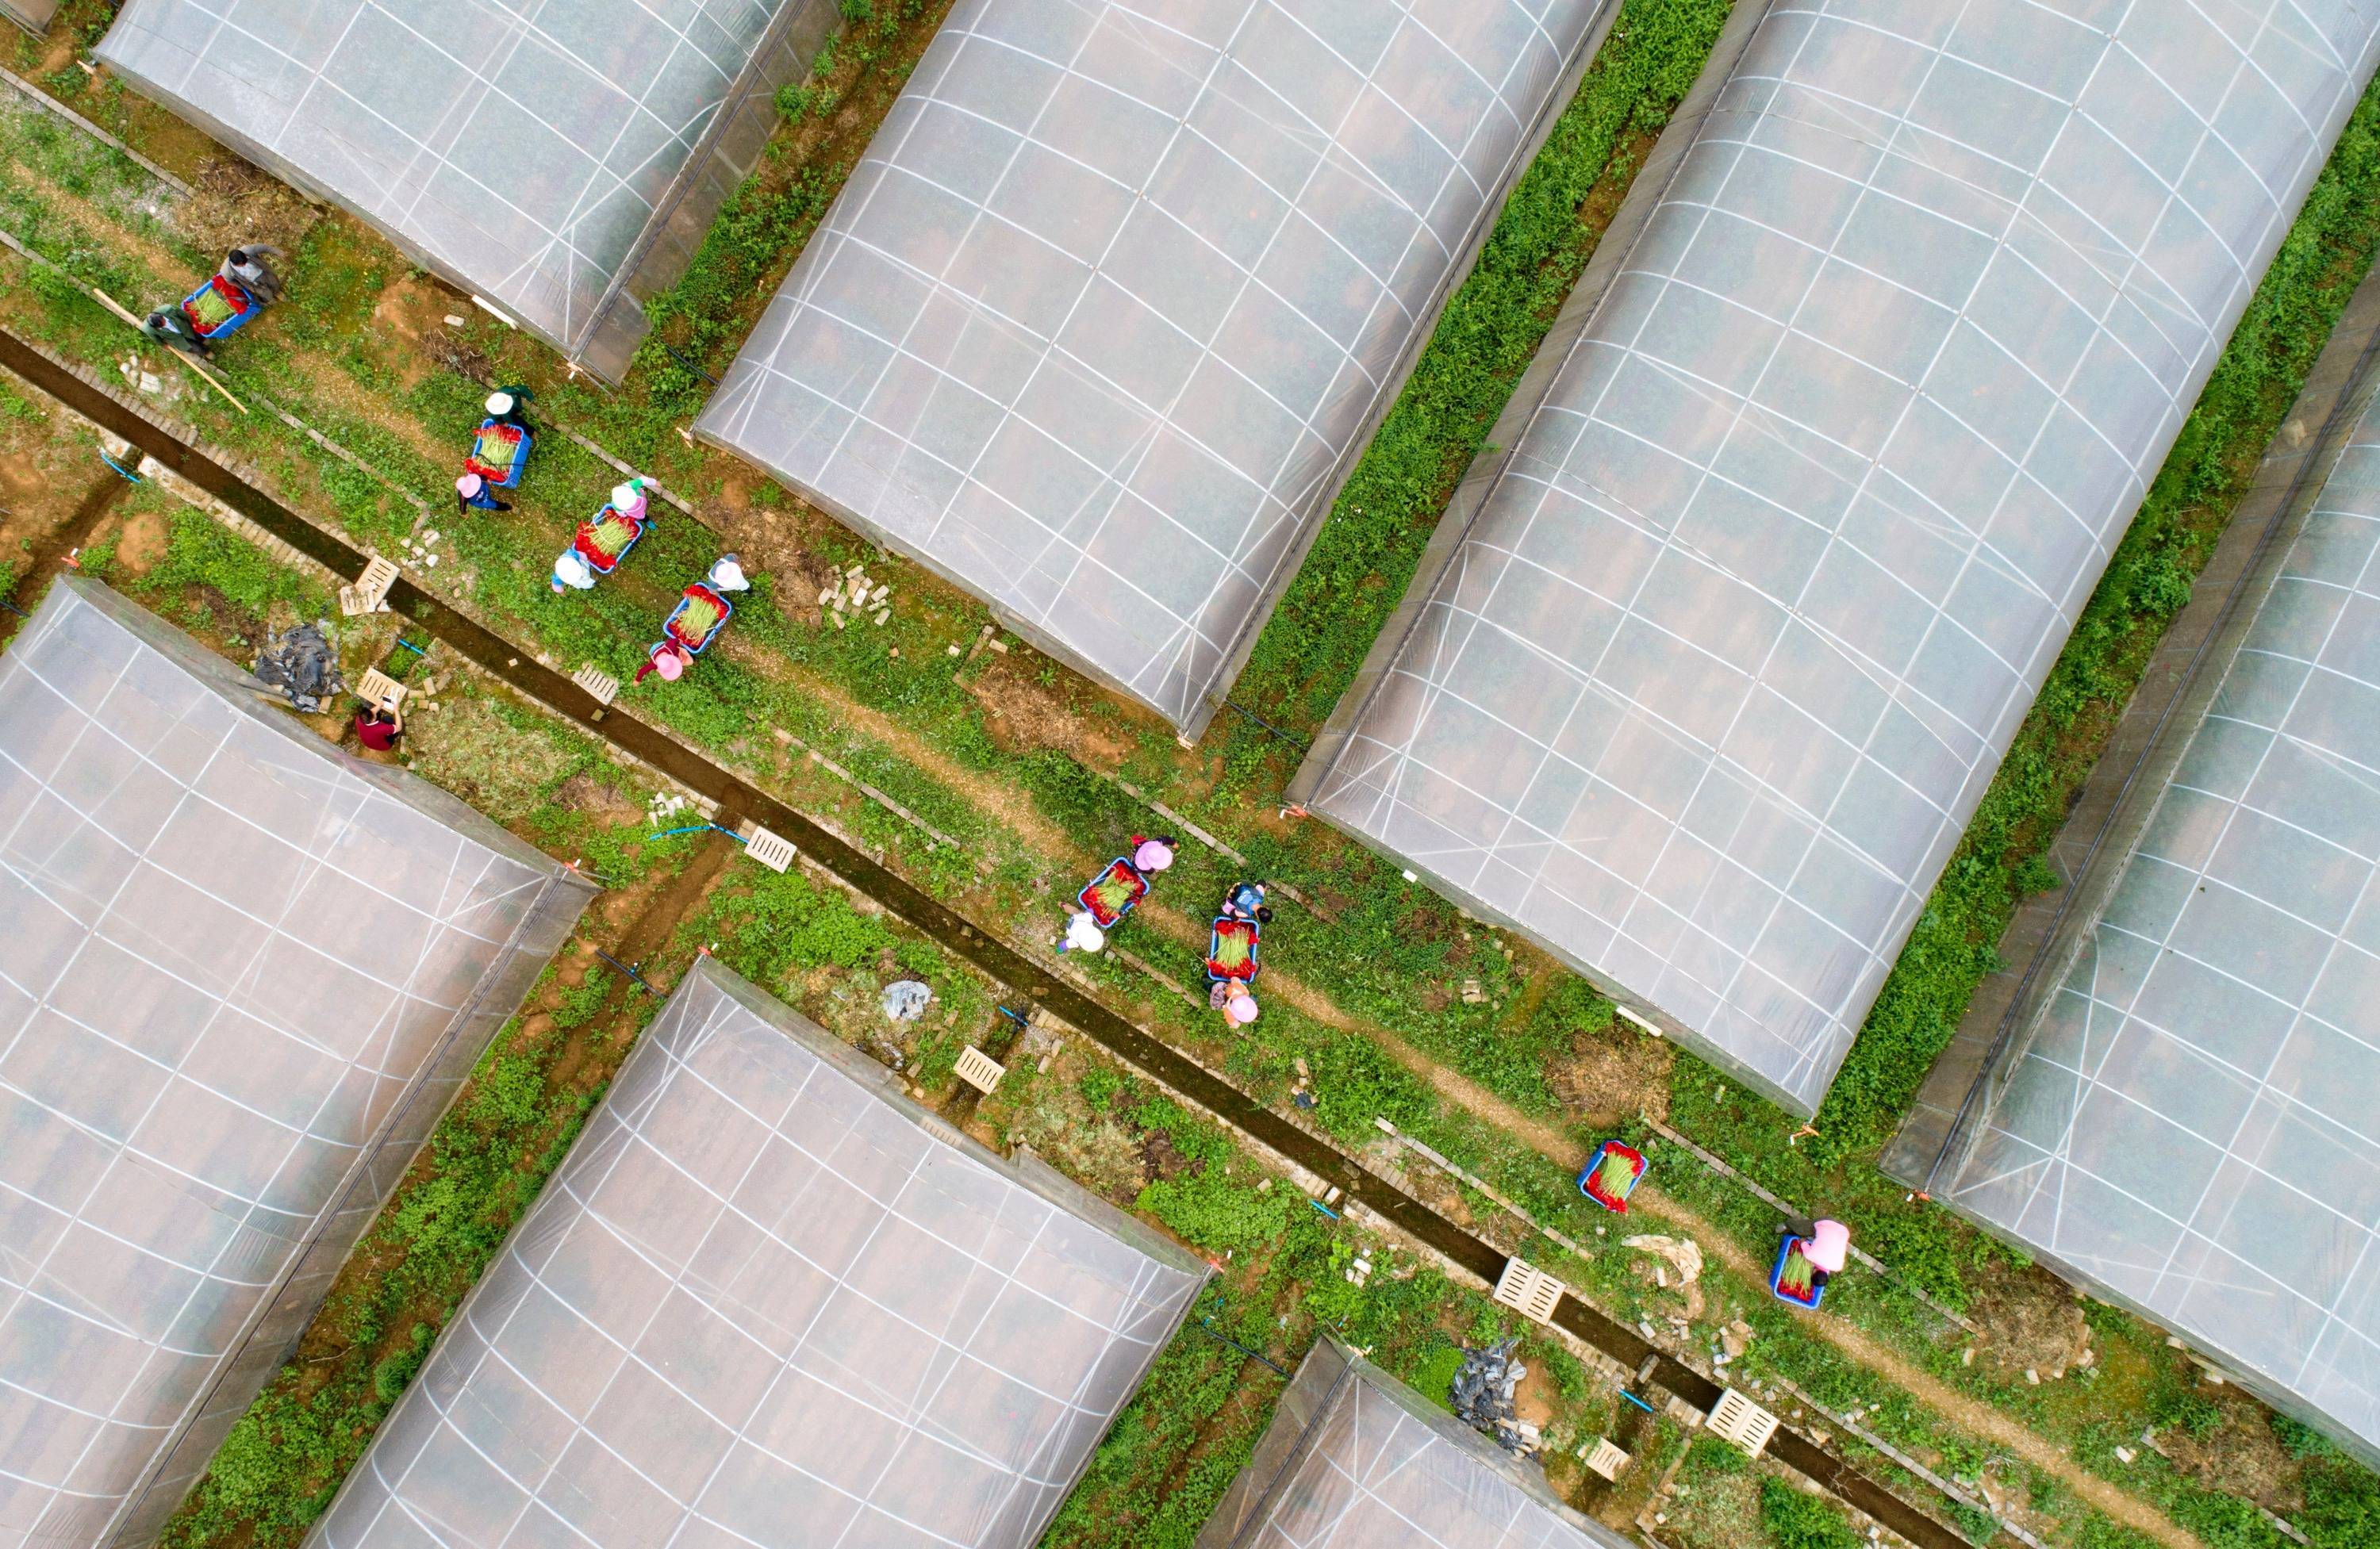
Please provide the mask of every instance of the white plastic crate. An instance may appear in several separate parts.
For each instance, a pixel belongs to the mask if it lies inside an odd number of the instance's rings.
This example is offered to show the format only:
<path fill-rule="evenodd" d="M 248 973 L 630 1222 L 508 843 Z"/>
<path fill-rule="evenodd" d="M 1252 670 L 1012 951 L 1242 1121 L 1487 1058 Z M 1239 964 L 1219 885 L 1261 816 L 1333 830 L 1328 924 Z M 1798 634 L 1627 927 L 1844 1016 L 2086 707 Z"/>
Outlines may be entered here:
<path fill-rule="evenodd" d="M 586 692 L 601 705 L 607 707 L 612 704 L 620 687 L 618 680 L 591 664 L 585 664 L 573 674 L 570 681 Z"/>
<path fill-rule="evenodd" d="M 366 671 L 356 685 L 355 693 L 367 703 L 385 708 L 395 708 L 401 704 L 407 691 L 405 685 L 390 678 L 376 667 Z"/>
<path fill-rule="evenodd" d="M 988 1095 L 994 1091 L 1004 1071 L 1004 1067 L 973 1046 L 968 1046 L 963 1052 L 956 1064 L 955 1072 L 960 1079 Z"/>
<path fill-rule="evenodd" d="M 1587 1469 L 1609 1481 L 1616 1482 L 1631 1461 L 1631 1455 L 1605 1437 L 1597 1437 L 1589 1447 L 1582 1450 L 1582 1460 Z"/>
<path fill-rule="evenodd" d="M 1758 1458 L 1779 1424 L 1775 1415 L 1738 1390 L 1727 1389 L 1705 1423 L 1706 1431 L 1741 1447 L 1748 1456 Z"/>
<path fill-rule="evenodd" d="M 367 565 L 354 585 L 355 595 L 361 605 L 359 611 L 374 611 L 379 608 L 400 574 L 398 566 L 394 561 L 373 553 L 369 558 Z"/>
<path fill-rule="evenodd" d="M 1516 1256 L 1509 1260 L 1493 1291 L 1493 1301 L 1515 1310 L 1534 1321 L 1548 1324 L 1567 1285 Z"/>
<path fill-rule="evenodd" d="M 795 856 L 795 848 L 791 841 L 756 824 L 746 828 L 746 847 L 747 855 L 759 864 L 775 872 L 785 872 Z"/>

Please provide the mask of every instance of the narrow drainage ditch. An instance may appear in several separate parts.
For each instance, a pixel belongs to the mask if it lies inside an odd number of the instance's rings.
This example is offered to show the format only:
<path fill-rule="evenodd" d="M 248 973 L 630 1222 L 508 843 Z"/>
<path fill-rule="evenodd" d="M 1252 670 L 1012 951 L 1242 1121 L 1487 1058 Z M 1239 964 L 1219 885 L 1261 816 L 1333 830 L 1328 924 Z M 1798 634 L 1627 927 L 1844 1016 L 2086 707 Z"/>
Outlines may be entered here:
<path fill-rule="evenodd" d="M 107 514 L 126 497 L 135 481 L 111 466 L 105 466 L 67 521 L 38 539 L 11 593 L 22 605 L 11 602 L 0 617 L 0 646 L 12 637 L 54 575 L 72 564 L 76 554 Z"/>
<path fill-rule="evenodd" d="M 848 885 L 1097 1041 L 1115 1056 L 1318 1177 L 1436 1252 L 1492 1285 L 1504 1269 L 1508 1255 L 1362 1167 L 1330 1144 L 1256 1101 L 1195 1060 L 1050 973 L 831 831 L 652 727 L 602 705 L 575 683 L 400 575 L 387 594 L 388 605 L 494 676 L 718 805 L 722 828 L 747 817 L 779 834 Z M 340 575 L 359 575 L 367 557 L 16 335 L 0 329 L 0 364 Z M 1967 1549 L 1967 1540 L 1794 1431 L 1779 1427 L 1766 1452 L 1921 1549 Z M 1634 1331 L 1569 1295 L 1558 1304 L 1553 1322 L 1633 1373 L 1639 1386 L 1658 1386 L 1706 1415 L 1720 1399 L 1722 1387 L 1657 1349 Z M 2005 1531 L 1994 1543 L 2016 1543 Z"/>

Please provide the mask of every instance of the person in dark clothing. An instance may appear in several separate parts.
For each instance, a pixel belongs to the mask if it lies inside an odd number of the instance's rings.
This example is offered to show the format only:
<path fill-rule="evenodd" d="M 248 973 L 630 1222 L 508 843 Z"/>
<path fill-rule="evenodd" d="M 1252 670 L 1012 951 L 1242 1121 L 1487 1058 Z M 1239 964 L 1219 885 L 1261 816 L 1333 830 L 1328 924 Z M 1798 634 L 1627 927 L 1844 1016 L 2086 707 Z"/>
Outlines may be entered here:
<path fill-rule="evenodd" d="M 526 416 L 526 405 L 533 395 L 527 386 L 515 384 L 501 386 L 490 394 L 484 405 L 488 418 L 497 424 L 514 427 L 527 433 L 535 433 Z"/>
<path fill-rule="evenodd" d="M 282 257 L 281 249 L 266 244 L 254 244 L 230 250 L 219 270 L 221 276 L 234 282 L 261 303 L 269 305 L 280 299 L 284 288 L 281 280 L 266 260 Z"/>
<path fill-rule="evenodd" d="M 401 715 L 395 708 L 366 705 L 358 709 L 354 723 L 358 741 L 364 747 L 376 751 L 385 752 L 393 750 L 404 733 L 404 724 Z"/>
<path fill-rule="evenodd" d="M 164 346 L 204 359 L 211 358 L 212 350 L 207 341 L 199 335 L 177 308 L 153 310 L 142 323 L 141 332 L 152 340 Z"/>

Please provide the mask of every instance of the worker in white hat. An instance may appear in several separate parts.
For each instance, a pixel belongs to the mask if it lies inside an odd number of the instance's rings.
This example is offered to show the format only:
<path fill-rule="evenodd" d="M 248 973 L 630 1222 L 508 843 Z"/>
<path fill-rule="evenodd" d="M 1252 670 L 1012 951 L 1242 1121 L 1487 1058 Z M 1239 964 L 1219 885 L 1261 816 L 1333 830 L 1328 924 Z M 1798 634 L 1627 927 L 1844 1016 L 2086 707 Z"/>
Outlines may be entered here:
<path fill-rule="evenodd" d="M 533 395 L 528 387 L 515 384 L 499 387 L 486 397 L 484 407 L 488 418 L 497 424 L 514 427 L 527 433 L 534 433 L 526 417 L 526 405 Z"/>

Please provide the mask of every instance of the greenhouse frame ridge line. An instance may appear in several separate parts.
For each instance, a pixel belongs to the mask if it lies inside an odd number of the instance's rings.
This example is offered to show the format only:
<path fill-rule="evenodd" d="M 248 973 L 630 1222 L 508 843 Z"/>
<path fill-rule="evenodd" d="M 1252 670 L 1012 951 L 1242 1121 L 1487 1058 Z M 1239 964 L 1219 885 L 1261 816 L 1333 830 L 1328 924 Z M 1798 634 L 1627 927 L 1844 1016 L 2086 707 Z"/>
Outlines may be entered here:
<path fill-rule="evenodd" d="M 1495 1282 L 1509 1256 L 1357 1163 L 1329 1142 L 1257 1102 L 1198 1062 L 982 929 L 844 840 L 659 729 L 601 704 L 560 672 L 402 576 L 388 592 L 388 605 L 494 676 L 565 717 L 581 729 L 719 804 L 723 827 L 743 817 L 782 834 L 841 880 L 1095 1039 L 1111 1053 L 1277 1154 L 1344 1189 L 1346 1196 L 1485 1282 Z M 313 559 L 344 575 L 359 573 L 367 557 L 33 345 L 0 329 L 0 366 L 124 440 Z M 1921 1549 L 1965 1549 L 1969 1541 L 1796 1432 L 1779 1429 L 1766 1451 Z M 1560 1327 L 1699 1410 L 1712 1410 L 1723 1389 L 1614 1320 L 1567 1295 L 1553 1320 Z"/>

